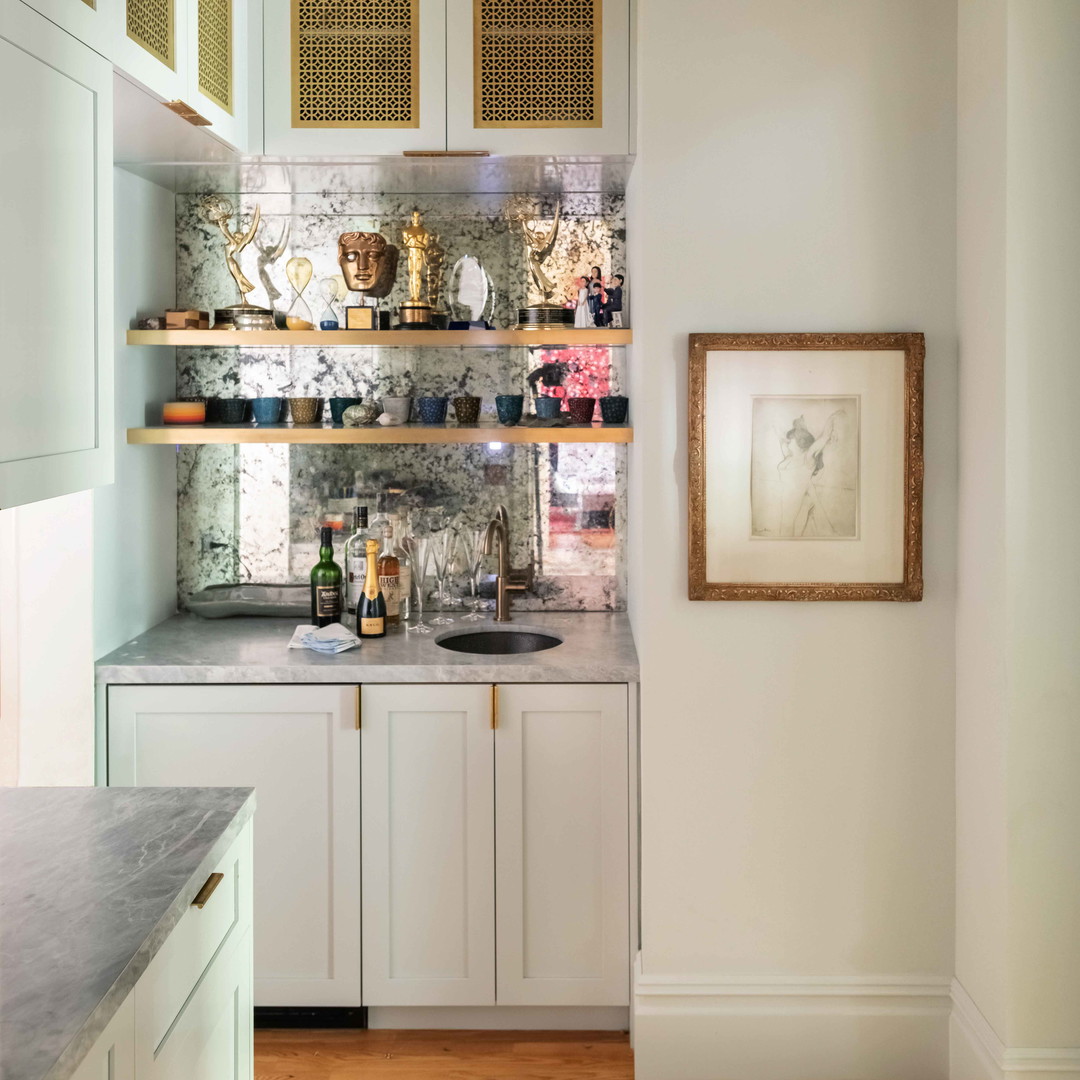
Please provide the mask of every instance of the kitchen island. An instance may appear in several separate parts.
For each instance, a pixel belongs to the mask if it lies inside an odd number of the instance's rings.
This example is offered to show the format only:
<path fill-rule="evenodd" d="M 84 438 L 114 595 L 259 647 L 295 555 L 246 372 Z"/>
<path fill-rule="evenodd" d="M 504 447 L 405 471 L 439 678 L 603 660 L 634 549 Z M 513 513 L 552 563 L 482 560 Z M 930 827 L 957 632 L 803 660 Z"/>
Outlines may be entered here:
<path fill-rule="evenodd" d="M 235 888 L 233 910 L 224 910 L 229 882 L 205 913 L 191 905 L 213 873 L 240 840 L 256 802 L 251 788 L 12 788 L 0 790 L 0 1079 L 5 1080 L 65 1080 L 77 1071 L 116 1016 L 140 989 L 152 996 L 156 988 L 143 980 L 154 960 L 165 960 L 174 935 L 182 939 L 188 968 L 201 955 L 184 923 L 190 912 L 205 920 L 218 919 L 221 941 L 214 941 L 214 957 L 224 949 L 227 938 L 242 938 L 250 922 L 248 888 Z M 196 989 L 185 982 L 179 970 L 180 1011 L 188 1007 Z M 117 1052 L 135 1061 L 134 1030 L 130 1046 Z M 213 956 L 194 976 L 203 981 Z M 169 1015 L 169 1035 L 180 1019 Z"/>

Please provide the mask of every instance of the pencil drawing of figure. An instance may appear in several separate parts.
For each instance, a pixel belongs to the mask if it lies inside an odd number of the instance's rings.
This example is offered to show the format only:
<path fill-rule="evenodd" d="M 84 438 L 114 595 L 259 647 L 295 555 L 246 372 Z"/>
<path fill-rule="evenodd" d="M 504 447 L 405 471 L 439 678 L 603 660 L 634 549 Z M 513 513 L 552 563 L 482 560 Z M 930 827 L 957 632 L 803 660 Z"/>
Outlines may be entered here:
<path fill-rule="evenodd" d="M 857 398 L 757 398 L 753 402 L 751 470 L 751 536 L 766 539 L 854 539 L 858 537 L 858 475 L 859 403 Z"/>

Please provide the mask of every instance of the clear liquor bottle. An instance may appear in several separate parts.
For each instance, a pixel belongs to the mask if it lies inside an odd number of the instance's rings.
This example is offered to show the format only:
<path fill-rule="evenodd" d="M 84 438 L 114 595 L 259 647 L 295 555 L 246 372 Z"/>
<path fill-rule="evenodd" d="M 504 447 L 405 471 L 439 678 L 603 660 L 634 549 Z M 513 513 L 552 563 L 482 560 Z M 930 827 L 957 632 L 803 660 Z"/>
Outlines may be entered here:
<path fill-rule="evenodd" d="M 364 506 L 356 506 L 354 512 L 354 531 L 346 543 L 344 556 L 346 577 L 345 586 L 346 595 L 345 600 L 348 613 L 355 616 L 360 597 L 363 593 L 366 570 L 366 540 L 376 538 L 368 525 L 368 508 Z"/>

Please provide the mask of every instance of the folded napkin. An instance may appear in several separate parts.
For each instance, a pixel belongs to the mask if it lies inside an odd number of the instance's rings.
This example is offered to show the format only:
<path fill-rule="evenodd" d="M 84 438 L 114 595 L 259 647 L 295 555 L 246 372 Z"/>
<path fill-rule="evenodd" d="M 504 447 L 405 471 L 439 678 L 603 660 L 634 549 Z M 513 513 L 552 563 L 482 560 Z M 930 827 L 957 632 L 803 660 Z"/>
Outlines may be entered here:
<path fill-rule="evenodd" d="M 336 654 L 361 645 L 361 641 L 349 629 L 340 623 L 334 623 L 318 629 L 311 625 L 301 625 L 297 627 L 289 644 L 289 648 L 306 648 L 318 652 Z"/>

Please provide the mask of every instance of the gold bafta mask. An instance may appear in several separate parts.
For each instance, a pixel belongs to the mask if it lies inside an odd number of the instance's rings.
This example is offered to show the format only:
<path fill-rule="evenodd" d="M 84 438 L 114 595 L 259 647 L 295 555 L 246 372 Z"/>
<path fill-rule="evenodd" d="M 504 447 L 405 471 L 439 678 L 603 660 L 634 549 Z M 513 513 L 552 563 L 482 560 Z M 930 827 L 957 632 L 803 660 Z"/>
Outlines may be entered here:
<path fill-rule="evenodd" d="M 378 298 L 384 297 L 390 292 L 396 275 L 398 250 L 379 233 L 348 232 L 339 237 L 339 263 L 348 289 Z"/>

